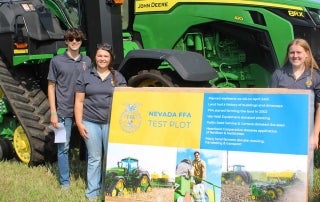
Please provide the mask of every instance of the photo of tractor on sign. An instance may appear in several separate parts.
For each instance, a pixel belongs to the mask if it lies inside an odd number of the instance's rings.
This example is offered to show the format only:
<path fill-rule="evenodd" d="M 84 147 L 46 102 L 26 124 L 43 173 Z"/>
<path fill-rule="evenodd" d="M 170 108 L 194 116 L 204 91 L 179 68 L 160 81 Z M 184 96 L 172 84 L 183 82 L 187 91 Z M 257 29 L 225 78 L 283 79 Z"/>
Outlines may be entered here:
<path fill-rule="evenodd" d="M 105 201 L 122 201 L 120 202 L 128 201 L 132 202 L 147 201 L 169 201 L 173 202 L 174 190 L 174 180 L 175 158 L 176 152 L 174 149 L 166 147 L 158 147 L 141 145 L 119 144 L 110 143 L 108 146 L 108 154 L 106 158 L 105 172 L 103 180 L 105 199 Z"/>
<path fill-rule="evenodd" d="M 152 191 L 151 190 L 150 176 L 148 172 L 139 168 L 138 159 L 133 158 L 131 157 L 127 157 L 118 162 L 118 166 L 107 170 L 105 182 L 107 195 L 114 196 L 119 196 L 126 195 L 129 193 L 136 193 Z"/>
<path fill-rule="evenodd" d="M 233 165 L 232 168 L 232 170 L 228 171 L 222 173 L 222 183 L 227 184 L 231 183 L 234 184 L 240 185 L 249 184 L 252 182 L 252 177 L 250 173 L 251 172 L 246 171 L 244 165 Z"/>
<path fill-rule="evenodd" d="M 225 161 L 226 165 L 222 172 L 221 180 L 222 188 L 222 202 L 232 201 L 241 199 L 241 201 L 293 201 L 297 202 L 304 201 L 306 183 L 305 179 L 307 175 L 304 167 L 299 165 L 302 157 L 295 155 L 282 155 L 265 153 L 256 154 L 258 153 L 229 151 L 225 157 Z M 258 159 L 264 159 L 263 163 L 256 164 Z M 288 162 L 287 164 L 280 166 L 280 162 L 284 162 L 284 161 Z M 290 160 L 296 163 L 290 163 Z M 225 169 L 228 167 L 233 169 Z"/>

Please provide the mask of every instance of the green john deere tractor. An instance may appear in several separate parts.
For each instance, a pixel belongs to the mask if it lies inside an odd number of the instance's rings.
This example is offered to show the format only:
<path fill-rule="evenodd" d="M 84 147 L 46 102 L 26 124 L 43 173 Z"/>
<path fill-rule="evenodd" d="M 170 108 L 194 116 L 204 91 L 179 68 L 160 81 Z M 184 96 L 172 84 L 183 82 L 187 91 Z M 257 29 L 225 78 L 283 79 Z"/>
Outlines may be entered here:
<path fill-rule="evenodd" d="M 315 0 L 301 0 L 297 1 L 287 0 L 255 0 L 241 1 L 227 0 L 223 1 L 209 0 L 178 0 L 164 1 L 142 0 L 97 0 L 93 1 L 85 0 L 0 0 L 0 95 L 7 110 L 0 111 L 3 119 L 0 119 L 0 160 L 10 158 L 14 150 L 17 157 L 25 163 L 36 164 L 55 160 L 55 146 L 52 142 L 52 134 L 48 127 L 50 115 L 48 101 L 46 95 L 47 83 L 46 78 L 50 60 L 54 55 L 63 53 L 65 46 L 63 35 L 65 30 L 72 27 L 78 27 L 86 33 L 86 39 L 83 43 L 83 51 L 91 57 L 97 43 L 106 42 L 112 44 L 116 59 L 114 65 L 125 77 L 131 87 L 170 87 L 174 86 L 187 87 L 227 87 L 237 88 L 266 87 L 271 73 L 283 64 L 287 45 L 291 40 L 297 37 L 305 38 L 311 45 L 315 58 L 319 60 L 320 34 L 320 3 Z"/>
<path fill-rule="evenodd" d="M 106 173 L 105 184 L 105 188 L 107 195 L 114 196 L 120 196 L 125 195 L 129 193 L 134 193 L 147 192 L 151 191 L 151 181 L 150 177 L 149 172 L 141 169 L 138 164 L 138 159 L 127 157 L 118 162 L 118 167 L 107 169 Z"/>
<path fill-rule="evenodd" d="M 82 29 L 86 36 L 81 51 L 90 56 L 96 50 L 96 43 L 107 42 L 113 45 L 113 50 L 116 56 L 114 63 L 116 69 L 127 52 L 138 48 L 138 42 L 129 41 L 128 32 L 122 35 L 121 12 L 122 1 L 104 0 L 91 1 L 85 0 L 0 0 L 0 119 L 0 160 L 9 159 L 14 155 L 23 162 L 33 166 L 49 161 L 56 161 L 56 147 L 53 141 L 53 133 L 48 128 L 50 120 L 49 104 L 47 98 L 47 74 L 50 61 L 52 57 L 65 51 L 64 32 L 69 28 L 76 27 Z M 186 53 L 182 51 L 164 50 L 158 50 L 155 57 L 152 51 L 144 51 L 145 55 L 139 58 L 131 57 L 129 66 L 135 66 L 139 67 L 138 63 L 147 64 L 151 61 L 157 61 L 158 66 L 163 62 L 179 67 L 186 77 L 200 83 L 215 77 L 215 73 L 207 62 L 201 55 L 192 52 Z M 200 69 L 191 75 L 189 71 L 196 67 Z M 78 132 L 75 127 L 73 133 Z"/>
<path fill-rule="evenodd" d="M 249 172 L 245 170 L 245 166 L 243 165 L 233 165 L 232 167 L 233 169 L 222 173 L 222 183 L 224 184 L 228 184 L 243 185 L 252 183 L 252 176 Z"/>

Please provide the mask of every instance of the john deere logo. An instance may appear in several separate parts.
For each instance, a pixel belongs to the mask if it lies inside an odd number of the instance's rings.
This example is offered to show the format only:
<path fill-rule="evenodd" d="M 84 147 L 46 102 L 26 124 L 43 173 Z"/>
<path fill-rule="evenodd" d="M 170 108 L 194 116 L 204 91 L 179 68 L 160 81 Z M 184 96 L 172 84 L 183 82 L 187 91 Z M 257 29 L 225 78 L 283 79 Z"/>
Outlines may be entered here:
<path fill-rule="evenodd" d="M 138 130 L 140 127 L 142 119 L 140 114 L 137 108 L 137 105 L 135 104 L 127 104 L 127 106 L 124 112 L 123 111 L 120 117 L 120 126 L 122 129 L 124 131 L 128 133 L 132 133 Z"/>

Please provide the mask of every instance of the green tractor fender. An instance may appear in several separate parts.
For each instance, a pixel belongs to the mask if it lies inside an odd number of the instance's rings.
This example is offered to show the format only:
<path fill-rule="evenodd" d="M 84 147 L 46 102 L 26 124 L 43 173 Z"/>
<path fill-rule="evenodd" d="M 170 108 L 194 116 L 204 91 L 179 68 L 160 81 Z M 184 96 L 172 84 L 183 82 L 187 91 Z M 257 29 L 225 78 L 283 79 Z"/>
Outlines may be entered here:
<path fill-rule="evenodd" d="M 167 69 L 175 70 L 180 76 L 183 80 L 199 82 L 202 81 L 208 81 L 218 76 L 217 75 L 216 71 L 211 67 L 209 63 L 201 54 L 193 52 L 174 50 L 168 49 L 143 49 L 139 50 L 133 50 L 128 53 L 120 65 L 118 69 L 125 77 L 127 80 L 133 76 L 138 72 L 144 70 L 158 69 L 164 61 L 168 64 Z"/>

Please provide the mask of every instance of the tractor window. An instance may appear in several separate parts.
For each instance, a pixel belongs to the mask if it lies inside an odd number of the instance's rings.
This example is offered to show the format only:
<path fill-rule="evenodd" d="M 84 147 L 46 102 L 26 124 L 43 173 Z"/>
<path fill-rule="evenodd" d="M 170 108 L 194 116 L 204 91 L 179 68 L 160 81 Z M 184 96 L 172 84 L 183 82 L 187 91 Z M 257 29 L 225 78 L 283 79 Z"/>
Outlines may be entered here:
<path fill-rule="evenodd" d="M 123 161 L 122 164 L 122 166 L 120 167 L 124 168 L 128 168 L 129 166 L 128 162 Z"/>
<path fill-rule="evenodd" d="M 134 170 L 138 168 L 138 162 L 134 160 L 130 159 L 125 159 L 127 160 L 124 160 L 120 163 L 122 163 L 122 168 L 124 168 L 128 169 L 128 173 L 129 171 L 130 173 Z"/>
<path fill-rule="evenodd" d="M 319 66 L 320 64 L 320 39 L 319 34 L 320 36 L 320 30 L 319 28 L 315 29 L 311 27 L 299 26 L 294 26 L 294 30 L 295 38 L 301 38 L 306 39 L 309 43 L 311 47 L 313 55 Z"/>
<path fill-rule="evenodd" d="M 131 167 L 130 171 L 132 171 L 138 168 L 138 163 L 135 161 L 131 163 Z"/>
<path fill-rule="evenodd" d="M 308 9 L 313 20 L 317 25 L 320 25 L 320 10 L 318 9 L 314 9 L 310 8 Z"/>
<path fill-rule="evenodd" d="M 72 9 L 77 12 L 78 8 L 78 0 L 64 0 L 65 5 L 66 3 L 67 8 Z"/>
<path fill-rule="evenodd" d="M 69 27 L 78 27 L 80 26 L 79 15 L 82 12 L 79 12 L 79 7 L 78 0 L 51 0 L 47 2 L 46 3 L 46 7 L 60 20 L 61 24 L 61 26 L 65 28 L 65 29 Z"/>

